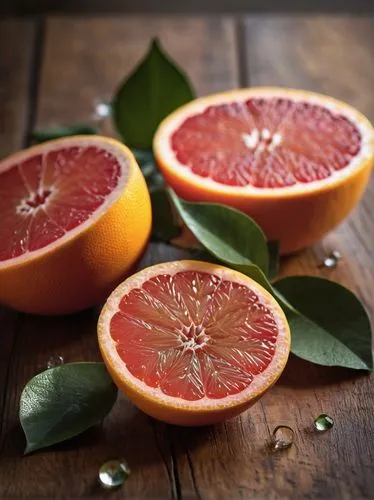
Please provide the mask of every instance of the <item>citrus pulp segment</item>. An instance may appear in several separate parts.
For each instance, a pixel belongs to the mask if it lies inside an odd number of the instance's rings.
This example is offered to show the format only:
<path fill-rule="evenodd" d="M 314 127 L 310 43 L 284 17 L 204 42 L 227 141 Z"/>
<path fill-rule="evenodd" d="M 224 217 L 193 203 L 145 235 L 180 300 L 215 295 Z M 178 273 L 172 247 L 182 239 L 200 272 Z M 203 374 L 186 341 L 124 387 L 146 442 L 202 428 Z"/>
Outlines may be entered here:
<path fill-rule="evenodd" d="M 254 218 L 264 230 L 270 240 L 280 240 L 282 253 L 289 253 L 300 249 L 317 240 L 345 217 L 361 196 L 368 180 L 374 157 L 374 136 L 372 126 L 361 113 L 344 103 L 328 97 L 310 92 L 278 88 L 253 88 L 233 91 L 200 98 L 179 108 L 161 123 L 154 140 L 154 151 L 159 166 L 167 181 L 181 197 L 191 201 L 205 201 L 223 203 L 243 211 Z"/>
<path fill-rule="evenodd" d="M 150 200 L 144 179 L 131 152 L 117 141 L 99 136 L 77 136 L 44 143 L 14 154 L 0 163 L 0 212 L 2 219 L 0 230 L 0 301 L 23 311 L 47 314 L 69 313 L 87 307 L 104 298 L 138 260 L 143 251 L 149 236 L 151 221 Z"/>
<path fill-rule="evenodd" d="M 130 277 L 115 290 L 106 302 L 98 322 L 98 339 L 106 366 L 120 389 L 142 410 L 160 420 L 181 425 L 196 425 L 211 424 L 236 415 L 254 403 L 279 377 L 286 363 L 290 347 L 289 328 L 283 312 L 273 297 L 254 281 L 238 272 L 224 267 L 198 261 L 178 261 L 152 266 Z"/>

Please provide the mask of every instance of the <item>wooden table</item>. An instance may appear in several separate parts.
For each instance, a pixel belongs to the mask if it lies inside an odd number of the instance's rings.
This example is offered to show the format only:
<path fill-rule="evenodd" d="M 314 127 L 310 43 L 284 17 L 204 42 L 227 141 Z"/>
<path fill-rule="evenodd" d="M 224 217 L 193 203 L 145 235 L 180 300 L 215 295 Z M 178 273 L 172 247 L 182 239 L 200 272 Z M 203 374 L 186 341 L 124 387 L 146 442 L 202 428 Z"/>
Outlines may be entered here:
<path fill-rule="evenodd" d="M 32 317 L 1 308 L 0 313 L 0 498 L 113 498 L 150 499 L 328 498 L 341 499 L 374 498 L 374 427 L 373 377 L 346 370 L 318 367 L 292 357 L 278 384 L 252 409 L 240 417 L 215 427 L 192 429 L 175 427 L 154 421 L 121 397 L 104 424 L 65 444 L 22 458 L 24 439 L 18 421 L 18 404 L 21 391 L 27 380 L 44 368 L 50 355 L 62 355 L 66 362 L 100 359 L 95 335 L 98 310 L 90 310 L 74 316 L 61 318 Z M 238 86 L 279 84 L 321 91 L 350 102 L 374 120 L 374 18 L 265 16 L 229 17 L 67 17 L 30 20 L 8 20 L 0 22 L 0 153 L 4 155 L 26 145 L 31 129 L 62 123 L 91 121 L 95 102 L 109 97 L 122 77 L 129 72 L 144 53 L 151 36 L 157 34 L 170 54 L 184 65 L 200 95 Z M 282 262 L 281 274 L 311 274 L 325 276 L 351 287 L 361 297 L 374 321 L 374 219 L 373 215 L 374 185 L 373 181 L 359 206 L 347 220 L 315 247 Z M 133 470 L 124 488 L 109 494 L 96 485 L 98 468 L 105 460 L 125 456 Z M 267 446 L 273 427 L 283 423 L 293 426 L 296 433 L 296 444 L 287 452 L 270 455 Z M 180 251 L 161 244 L 151 244 L 142 265 L 180 257 Z M 317 436 L 312 427 L 313 418 L 324 411 L 335 419 L 335 428 Z M 318 266 L 324 254 L 335 248 L 344 256 L 336 270 L 321 270 Z M 104 123 L 104 132 L 112 134 L 111 125 Z"/>

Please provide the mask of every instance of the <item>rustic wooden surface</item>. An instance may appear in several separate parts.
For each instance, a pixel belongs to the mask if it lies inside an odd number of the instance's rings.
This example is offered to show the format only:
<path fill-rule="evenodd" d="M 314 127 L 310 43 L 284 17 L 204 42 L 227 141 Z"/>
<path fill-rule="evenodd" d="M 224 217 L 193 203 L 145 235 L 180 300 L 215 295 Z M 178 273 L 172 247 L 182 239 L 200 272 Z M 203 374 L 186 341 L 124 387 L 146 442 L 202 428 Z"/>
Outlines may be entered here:
<path fill-rule="evenodd" d="M 0 308 L 0 498 L 108 498 L 97 484 L 97 469 L 106 459 L 124 456 L 130 464 L 133 473 L 124 488 L 110 494 L 111 498 L 153 499 L 326 498 L 342 499 L 374 498 L 374 462 L 373 377 L 344 370 L 318 367 L 292 357 L 278 384 L 256 405 L 241 417 L 218 426 L 198 429 L 182 429 L 157 422 L 143 414 L 122 398 L 100 428 L 93 429 L 68 443 L 22 458 L 24 440 L 17 418 L 19 396 L 26 381 L 44 368 L 50 355 L 59 354 L 68 362 L 100 359 L 94 333 L 99 308 L 66 318 L 31 317 Z M 91 121 L 95 102 L 109 97 L 121 79 L 144 53 L 151 36 L 158 34 L 169 53 L 185 67 L 200 94 L 246 85 L 283 85 L 307 88 L 330 94 L 354 104 L 374 121 L 374 18 L 282 17 L 256 16 L 238 19 L 217 17 L 120 17 L 75 17 L 0 22 L 0 156 L 26 145 L 31 129 L 62 123 Z M 359 206 L 347 220 L 315 247 L 282 262 L 281 274 L 317 274 L 342 282 L 356 291 L 364 302 L 374 323 L 374 220 L 372 213 L 374 186 L 373 181 Z M 276 455 L 269 453 L 267 445 L 272 429 L 283 422 L 296 430 L 296 443 L 290 450 Z M 166 245 L 151 244 L 142 265 L 179 258 L 182 253 Z M 321 411 L 330 414 L 336 421 L 335 427 L 325 435 L 315 435 L 311 422 Z M 330 249 L 338 249 L 344 257 L 336 270 L 322 270 L 318 264 Z M 103 132 L 113 134 L 108 121 L 100 125 Z"/>

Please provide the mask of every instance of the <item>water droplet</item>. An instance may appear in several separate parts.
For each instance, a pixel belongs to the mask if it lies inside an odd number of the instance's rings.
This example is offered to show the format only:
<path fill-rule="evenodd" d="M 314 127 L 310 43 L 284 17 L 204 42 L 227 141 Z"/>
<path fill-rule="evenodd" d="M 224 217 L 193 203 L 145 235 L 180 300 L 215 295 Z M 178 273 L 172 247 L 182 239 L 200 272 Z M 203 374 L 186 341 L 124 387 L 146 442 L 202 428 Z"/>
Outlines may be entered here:
<path fill-rule="evenodd" d="M 110 104 L 103 102 L 99 102 L 95 104 L 94 113 L 94 118 L 99 120 L 102 119 L 106 118 L 111 115 L 111 108 Z"/>
<path fill-rule="evenodd" d="M 130 474 L 130 470 L 128 465 L 125 460 L 111 460 L 101 465 L 99 472 L 99 480 L 101 485 L 105 488 L 109 489 L 116 488 L 124 484 Z"/>
<path fill-rule="evenodd" d="M 329 268 L 335 268 L 337 264 L 337 260 L 335 258 L 331 257 L 326 257 L 323 262 L 323 266 Z"/>
<path fill-rule="evenodd" d="M 64 362 L 64 360 L 62 356 L 51 356 L 48 360 L 47 365 L 47 369 L 49 369 L 57 367 L 63 364 Z"/>
<path fill-rule="evenodd" d="M 342 256 L 341 257 L 341 253 L 335 250 L 331 252 L 323 261 L 322 267 L 333 268 L 335 268 L 337 265 Z"/>
<path fill-rule="evenodd" d="M 287 426 L 280 425 L 275 428 L 273 432 L 271 445 L 273 451 L 277 451 L 289 448 L 293 443 L 294 436 L 294 432 L 291 427 Z"/>
<path fill-rule="evenodd" d="M 337 260 L 340 260 L 342 257 L 339 251 L 335 250 L 334 249 L 331 253 L 331 256 Z"/>
<path fill-rule="evenodd" d="M 320 414 L 314 421 L 314 425 L 317 431 L 322 432 L 323 432 L 332 428 L 334 424 L 334 420 L 329 416 L 326 414 Z"/>

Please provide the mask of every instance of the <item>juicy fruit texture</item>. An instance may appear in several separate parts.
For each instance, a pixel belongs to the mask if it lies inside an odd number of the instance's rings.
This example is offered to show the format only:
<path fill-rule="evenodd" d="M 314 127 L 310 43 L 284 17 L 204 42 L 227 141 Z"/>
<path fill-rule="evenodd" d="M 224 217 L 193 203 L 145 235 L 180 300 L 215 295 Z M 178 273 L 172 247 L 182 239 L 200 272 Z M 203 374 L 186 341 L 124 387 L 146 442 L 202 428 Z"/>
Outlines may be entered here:
<path fill-rule="evenodd" d="M 344 218 L 358 201 L 366 186 L 374 159 L 374 134 L 371 125 L 363 115 L 346 104 L 315 93 L 276 88 L 253 88 L 224 93 L 198 99 L 182 107 L 165 119 L 157 131 L 154 142 L 155 157 L 167 181 L 181 197 L 191 201 L 203 201 L 223 203 L 243 211 L 256 220 L 270 240 L 279 240 L 282 254 L 294 252 L 318 240 Z"/>
<path fill-rule="evenodd" d="M 54 242 L 87 220 L 105 201 L 108 196 L 118 185 L 121 175 L 121 166 L 115 156 L 99 147 L 92 145 L 84 148 L 79 146 L 67 147 L 34 155 L 16 163 L 3 173 L 0 178 L 0 211 L 2 218 L 0 248 L 0 262 L 41 249 Z"/>
<path fill-rule="evenodd" d="M 113 293 L 102 312 L 98 328 L 100 346 L 107 366 L 117 384 L 139 407 L 151 415 L 171 423 L 197 425 L 215 422 L 234 415 L 248 407 L 278 378 L 287 360 L 289 349 L 289 331 L 284 315 L 273 298 L 257 284 L 239 273 L 216 265 L 190 261 L 180 261 L 151 267 L 130 278 Z"/>
<path fill-rule="evenodd" d="M 262 372 L 268 365 L 274 354 L 277 335 L 277 325 L 270 309 L 262 304 L 255 293 L 246 287 L 234 282 L 220 279 L 213 274 L 193 271 L 181 271 L 172 276 L 163 274 L 150 279 L 140 287 L 133 290 L 120 301 L 119 310 L 111 321 L 111 336 L 115 340 L 118 353 L 132 375 L 151 387 L 159 387 L 164 394 L 193 401 L 206 397 L 217 399 L 240 392 L 250 385 L 255 375 Z M 123 332 L 128 332 L 124 338 Z"/>
<path fill-rule="evenodd" d="M 335 172 L 347 167 L 360 150 L 361 144 L 361 134 L 357 127 L 345 117 L 315 104 L 301 101 L 296 102 L 288 98 L 271 97 L 267 99 L 254 97 L 242 102 L 229 102 L 222 104 L 209 106 L 202 112 L 186 119 L 171 136 L 171 147 L 178 161 L 198 176 L 211 179 L 219 184 L 244 187 L 249 185 L 259 188 L 278 188 L 313 182 L 328 178 Z"/>
<path fill-rule="evenodd" d="M 129 271 L 140 257 L 148 240 L 151 224 L 150 200 L 144 179 L 130 151 L 117 141 L 99 136 L 77 136 L 42 144 L 15 154 L 0 163 L 0 211 L 2 222 L 0 229 L 0 301 L 21 311 L 44 314 L 70 313 L 93 305 L 104 298 Z"/>

